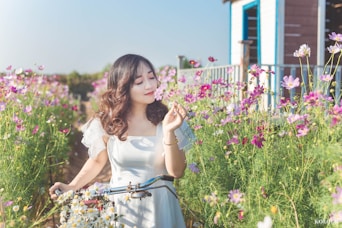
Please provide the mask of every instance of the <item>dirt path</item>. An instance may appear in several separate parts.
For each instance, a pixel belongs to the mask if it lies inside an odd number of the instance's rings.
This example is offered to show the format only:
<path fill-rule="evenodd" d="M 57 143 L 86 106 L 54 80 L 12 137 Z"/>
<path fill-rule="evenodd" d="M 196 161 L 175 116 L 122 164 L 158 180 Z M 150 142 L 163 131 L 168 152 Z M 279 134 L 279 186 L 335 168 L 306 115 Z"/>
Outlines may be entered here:
<path fill-rule="evenodd" d="M 73 147 L 69 154 L 69 163 L 70 164 L 65 167 L 64 176 L 66 182 L 69 183 L 77 174 L 81 169 L 84 164 L 88 158 L 88 154 L 87 149 L 81 142 L 82 138 L 82 133 L 79 129 L 75 131 L 75 137 L 74 142 L 71 142 L 73 146 Z M 90 183 L 88 184 L 91 184 L 95 182 L 109 182 L 111 175 L 110 166 L 108 162 L 105 167 L 99 175 Z M 83 102 L 84 108 L 82 108 L 85 112 L 88 120 L 93 114 L 90 102 Z"/>

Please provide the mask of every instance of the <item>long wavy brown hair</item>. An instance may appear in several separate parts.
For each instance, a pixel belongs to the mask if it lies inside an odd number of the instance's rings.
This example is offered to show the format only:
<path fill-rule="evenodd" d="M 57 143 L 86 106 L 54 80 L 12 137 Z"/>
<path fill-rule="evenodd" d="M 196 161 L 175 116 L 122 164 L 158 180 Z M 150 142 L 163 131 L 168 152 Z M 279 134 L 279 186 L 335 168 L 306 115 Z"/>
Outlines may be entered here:
<path fill-rule="evenodd" d="M 131 88 L 137 75 L 137 70 L 140 64 L 145 64 L 150 67 L 155 77 L 157 78 L 153 65 L 149 60 L 139 55 L 131 54 L 127 54 L 117 59 L 113 64 L 109 72 L 107 84 L 107 90 L 102 95 L 100 101 L 99 109 L 95 115 L 99 118 L 105 131 L 110 135 L 115 135 L 122 141 L 126 140 L 126 136 L 124 135 L 128 128 L 127 115 L 131 108 L 130 88 Z M 169 108 L 160 101 L 155 100 L 155 101 L 147 106 L 146 113 L 148 120 L 150 121 L 155 125 L 161 122 L 164 118 Z"/>

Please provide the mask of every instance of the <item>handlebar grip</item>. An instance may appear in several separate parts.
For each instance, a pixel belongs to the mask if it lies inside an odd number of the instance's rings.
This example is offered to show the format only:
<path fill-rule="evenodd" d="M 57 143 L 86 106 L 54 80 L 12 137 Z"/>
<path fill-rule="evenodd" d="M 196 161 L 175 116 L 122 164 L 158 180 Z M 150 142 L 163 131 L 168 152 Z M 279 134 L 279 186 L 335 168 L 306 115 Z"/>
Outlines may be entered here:
<path fill-rule="evenodd" d="M 55 191 L 55 194 L 58 196 L 62 195 L 62 193 L 63 193 L 61 189 L 57 188 Z"/>
<path fill-rule="evenodd" d="M 169 175 L 162 175 L 161 178 L 161 180 L 170 181 L 174 181 L 174 177 Z"/>

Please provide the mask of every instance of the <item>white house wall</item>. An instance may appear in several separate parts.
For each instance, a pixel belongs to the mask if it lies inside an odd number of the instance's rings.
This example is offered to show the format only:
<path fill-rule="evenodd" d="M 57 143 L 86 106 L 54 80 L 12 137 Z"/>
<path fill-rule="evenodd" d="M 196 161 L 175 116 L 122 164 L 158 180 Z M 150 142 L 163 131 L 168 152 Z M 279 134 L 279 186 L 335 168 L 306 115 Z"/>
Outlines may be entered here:
<path fill-rule="evenodd" d="M 260 38 L 259 42 L 261 42 L 259 47 L 261 48 L 261 64 L 275 64 L 275 59 L 276 31 L 276 0 L 260 0 Z M 243 6 L 250 3 L 255 0 L 241 0 L 239 1 L 234 1 L 231 6 L 231 51 L 231 65 L 239 64 L 241 60 L 241 44 L 239 43 L 242 39 L 243 29 Z"/>
<path fill-rule="evenodd" d="M 276 44 L 275 40 L 276 32 L 276 1 L 274 0 L 261 0 L 260 3 L 260 37 L 261 59 L 261 63 L 264 64 L 274 64 L 275 60 L 275 52 Z"/>
<path fill-rule="evenodd" d="M 275 64 L 276 48 L 276 34 L 277 36 L 276 27 L 276 11 L 277 13 L 276 4 L 277 0 L 260 0 L 259 10 L 260 18 L 260 39 L 258 40 L 259 44 L 258 48 L 260 48 L 261 52 L 260 58 L 261 65 L 266 64 L 273 65 Z M 243 6 L 250 3 L 255 0 L 241 0 L 239 1 L 234 1 L 231 6 L 231 20 L 232 18 L 231 27 L 231 64 L 240 64 L 242 55 L 242 48 L 240 43 L 238 42 L 242 40 L 243 28 Z M 273 85 L 275 84 L 274 79 L 270 75 L 263 73 L 259 78 L 259 84 L 264 86 L 266 90 L 274 91 Z M 267 95 L 264 95 L 263 100 L 259 108 L 265 110 L 268 108 L 268 100 Z M 257 83 L 258 82 L 250 77 L 249 76 L 248 80 L 253 83 L 249 83 L 248 90 L 252 91 Z M 272 103 L 276 102 L 272 98 Z M 268 87 L 270 83 L 271 88 Z M 271 80 L 271 83 L 267 80 Z"/>
<path fill-rule="evenodd" d="M 231 55 L 231 65 L 240 64 L 241 58 L 241 50 L 242 48 L 240 42 L 242 40 L 243 28 L 243 6 L 249 3 L 255 1 L 253 0 L 242 0 L 238 1 L 234 1 L 231 6 L 231 51 L 230 49 Z"/>

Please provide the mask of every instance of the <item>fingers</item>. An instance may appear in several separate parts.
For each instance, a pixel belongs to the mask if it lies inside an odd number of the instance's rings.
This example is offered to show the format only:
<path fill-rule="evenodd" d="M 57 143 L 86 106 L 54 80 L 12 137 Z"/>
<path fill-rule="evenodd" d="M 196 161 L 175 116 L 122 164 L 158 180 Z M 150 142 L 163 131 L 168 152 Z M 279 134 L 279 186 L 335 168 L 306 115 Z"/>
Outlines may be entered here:
<path fill-rule="evenodd" d="M 55 200 L 59 197 L 58 196 L 56 193 L 57 190 L 61 191 L 60 186 L 62 183 L 58 182 L 57 182 L 52 186 L 50 187 L 49 191 L 50 197 L 54 200 Z"/>
<path fill-rule="evenodd" d="M 187 114 L 187 112 L 185 108 L 180 104 L 176 102 L 174 102 L 171 110 L 172 111 L 175 113 L 177 113 L 182 119 L 183 120 L 184 120 Z"/>

